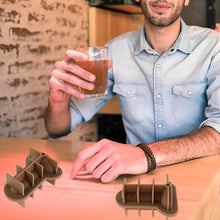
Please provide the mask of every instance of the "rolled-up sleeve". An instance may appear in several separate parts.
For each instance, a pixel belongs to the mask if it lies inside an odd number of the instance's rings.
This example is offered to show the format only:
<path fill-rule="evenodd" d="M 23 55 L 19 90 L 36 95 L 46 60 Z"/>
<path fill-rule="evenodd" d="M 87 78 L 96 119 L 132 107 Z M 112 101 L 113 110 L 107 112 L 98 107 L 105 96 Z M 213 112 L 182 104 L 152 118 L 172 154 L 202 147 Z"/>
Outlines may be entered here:
<path fill-rule="evenodd" d="M 205 114 L 206 120 L 202 122 L 200 127 L 207 126 L 213 127 L 215 129 L 220 133 L 220 49 L 219 47 L 219 51 L 212 59 L 209 70 L 207 75 L 208 87 L 206 92 L 207 98 L 207 106 L 205 109 Z"/>
<path fill-rule="evenodd" d="M 112 91 L 113 82 L 112 79 L 111 75 L 111 70 L 109 70 L 108 83 L 108 91 L 106 96 L 95 98 L 87 98 L 83 100 L 77 98 L 73 96 L 72 96 L 70 100 L 70 104 L 69 109 L 70 107 L 71 123 L 71 129 L 69 130 L 73 131 L 79 124 L 83 124 L 90 120 L 105 104 L 106 102 L 112 98 L 113 98 L 114 94 Z"/>

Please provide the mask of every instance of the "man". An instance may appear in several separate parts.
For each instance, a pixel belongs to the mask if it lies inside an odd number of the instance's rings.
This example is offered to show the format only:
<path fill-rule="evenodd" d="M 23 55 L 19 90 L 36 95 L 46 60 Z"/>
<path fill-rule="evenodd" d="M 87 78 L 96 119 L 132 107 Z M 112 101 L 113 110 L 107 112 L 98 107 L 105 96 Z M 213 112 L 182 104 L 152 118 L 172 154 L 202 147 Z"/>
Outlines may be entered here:
<path fill-rule="evenodd" d="M 117 93 L 119 99 L 123 121 L 127 136 L 127 144 L 121 144 L 105 139 L 98 142 L 79 153 L 69 178 L 75 178 L 80 170 L 87 170 L 95 178 L 99 179 L 103 182 L 110 182 L 122 174 L 141 174 L 155 169 L 155 165 L 166 165 L 220 153 L 220 34 L 210 29 L 188 26 L 181 20 L 180 15 L 183 7 L 188 5 L 190 0 L 141 0 L 141 8 L 145 17 L 144 27 L 141 32 L 125 33 L 107 44 L 111 53 L 112 66 L 109 70 L 108 96 L 94 99 L 85 99 L 84 95 L 79 92 L 78 87 L 93 90 L 95 77 L 82 69 L 74 63 L 74 59 L 88 60 L 87 56 L 76 51 L 67 51 L 64 61 L 56 62 L 50 81 L 50 95 L 46 118 L 46 126 L 50 135 L 54 137 L 64 135 L 70 132 L 79 124 L 87 121 L 110 99 Z"/>

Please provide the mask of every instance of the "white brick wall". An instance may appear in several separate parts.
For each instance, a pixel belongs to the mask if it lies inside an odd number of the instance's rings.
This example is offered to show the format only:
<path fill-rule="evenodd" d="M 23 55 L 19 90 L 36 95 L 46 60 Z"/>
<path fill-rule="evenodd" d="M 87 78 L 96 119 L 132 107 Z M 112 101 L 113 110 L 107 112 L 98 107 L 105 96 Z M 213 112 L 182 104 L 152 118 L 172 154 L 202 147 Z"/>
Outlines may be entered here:
<path fill-rule="evenodd" d="M 47 104 L 48 90 L 49 92 L 48 81 L 55 61 L 63 59 L 64 54 L 67 49 L 87 46 L 88 42 L 87 35 L 88 3 L 84 0 L 19 0 L 15 1 L 7 0 L 1 0 L 0 3 L 0 136 L 6 136 L 36 138 L 42 138 L 47 137 L 43 122 L 44 111 Z M 83 131 L 81 127 L 76 133 L 76 137 L 85 140 L 87 139 L 78 133 Z"/>

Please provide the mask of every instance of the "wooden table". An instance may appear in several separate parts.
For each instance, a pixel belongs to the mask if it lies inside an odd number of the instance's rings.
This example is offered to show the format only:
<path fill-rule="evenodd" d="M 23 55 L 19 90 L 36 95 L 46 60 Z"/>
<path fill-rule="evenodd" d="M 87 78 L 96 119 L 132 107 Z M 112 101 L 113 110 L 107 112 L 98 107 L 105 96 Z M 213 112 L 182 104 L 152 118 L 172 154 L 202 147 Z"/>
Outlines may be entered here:
<path fill-rule="evenodd" d="M 129 210 L 126 217 L 123 208 L 118 206 L 115 200 L 116 193 L 122 189 L 123 177 L 121 177 L 109 184 L 103 184 L 96 180 L 70 180 L 68 177 L 74 161 L 79 150 L 91 144 L 87 142 L 79 142 L 75 143 L 67 141 L 57 140 L 46 140 L 26 139 L 6 138 L 0 137 L 0 220 L 7 220 L 45 219 L 57 220 L 55 219 L 72 220 L 108 220 L 163 219 L 167 218 L 157 211 L 154 211 L 154 219 L 150 210 L 142 210 L 139 218 L 137 210 Z M 173 165 L 158 168 L 150 174 L 145 174 L 137 176 L 126 176 L 128 183 L 137 183 L 139 177 L 142 183 L 151 184 L 154 177 L 155 184 L 164 184 L 166 180 L 166 174 L 169 174 L 169 180 L 176 186 L 178 203 L 178 212 L 176 216 L 168 218 L 171 219 L 186 220 L 190 219 L 207 220 L 220 220 L 220 155 L 203 158 Z M 38 189 L 34 192 L 34 197 L 25 200 L 25 207 L 20 206 L 19 204 L 8 199 L 4 194 L 4 186 L 6 182 L 5 174 L 7 173 L 13 176 L 16 174 L 16 165 L 20 165 L 21 167 L 25 167 L 25 159 L 28 154 L 30 147 L 47 154 L 53 159 L 58 161 L 59 165 L 63 172 L 63 176 L 57 179 L 55 186 L 45 181 L 43 184 L 42 190 Z"/>

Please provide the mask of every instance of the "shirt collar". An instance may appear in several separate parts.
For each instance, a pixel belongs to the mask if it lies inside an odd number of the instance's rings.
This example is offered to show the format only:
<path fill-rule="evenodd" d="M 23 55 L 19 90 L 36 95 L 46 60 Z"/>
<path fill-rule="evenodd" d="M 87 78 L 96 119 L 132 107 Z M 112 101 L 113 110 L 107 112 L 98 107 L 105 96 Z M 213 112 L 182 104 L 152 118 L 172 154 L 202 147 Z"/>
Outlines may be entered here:
<path fill-rule="evenodd" d="M 174 52 L 177 50 L 179 50 L 185 53 L 191 53 L 192 51 L 190 44 L 190 39 L 189 34 L 188 27 L 182 19 L 181 20 L 181 30 L 179 35 L 176 41 L 172 47 L 172 51 Z M 153 54 L 155 54 L 155 52 L 149 44 L 146 39 L 145 34 L 145 26 L 143 25 L 140 35 L 140 39 L 139 43 L 135 49 L 135 55 L 139 54 L 140 53 L 144 50 L 146 50 L 146 52 Z"/>
<path fill-rule="evenodd" d="M 190 42 L 190 33 L 188 27 L 182 19 L 181 20 L 181 31 L 179 37 L 178 36 L 179 40 L 178 49 L 183 52 L 186 53 L 190 53 L 192 52 L 192 48 Z"/>
<path fill-rule="evenodd" d="M 150 52 L 152 53 L 154 51 L 148 43 L 145 36 L 145 27 L 144 24 L 140 33 L 140 37 L 139 44 L 138 43 L 136 48 L 135 49 L 135 53 L 134 51 L 135 55 L 136 55 L 140 53 L 144 50 L 146 50 L 149 54 Z"/>

